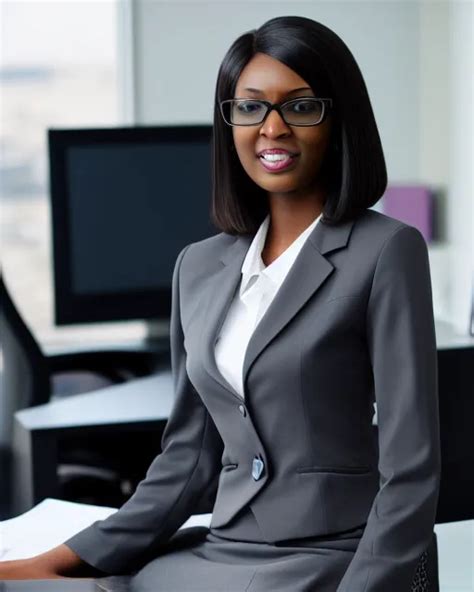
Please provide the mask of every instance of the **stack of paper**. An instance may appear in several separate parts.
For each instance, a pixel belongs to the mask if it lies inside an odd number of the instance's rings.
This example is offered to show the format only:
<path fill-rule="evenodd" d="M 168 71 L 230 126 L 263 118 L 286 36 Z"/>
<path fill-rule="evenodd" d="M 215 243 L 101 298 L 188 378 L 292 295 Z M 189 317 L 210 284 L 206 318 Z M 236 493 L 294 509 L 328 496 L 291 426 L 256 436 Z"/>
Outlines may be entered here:
<path fill-rule="evenodd" d="M 62 543 L 73 535 L 97 520 L 102 519 L 116 512 L 117 508 L 104 507 L 47 498 L 30 510 L 17 517 L 0 522 L 0 560 L 9 560 L 27 558 L 44 552 Z"/>
<path fill-rule="evenodd" d="M 116 512 L 117 508 L 98 506 L 55 499 L 47 498 L 30 510 L 17 517 L 0 522 L 0 561 L 28 558 L 49 550 L 61 544 L 69 538 L 94 522 L 103 519 Z M 193 526 L 209 526 L 212 514 L 194 515 L 180 527 L 182 528 Z"/>

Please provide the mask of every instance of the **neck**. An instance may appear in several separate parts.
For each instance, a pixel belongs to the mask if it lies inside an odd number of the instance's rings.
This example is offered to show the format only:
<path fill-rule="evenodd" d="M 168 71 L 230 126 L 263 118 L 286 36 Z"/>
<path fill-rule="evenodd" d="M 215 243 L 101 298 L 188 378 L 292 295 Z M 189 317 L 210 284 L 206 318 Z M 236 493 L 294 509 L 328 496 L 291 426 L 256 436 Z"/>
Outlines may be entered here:
<path fill-rule="evenodd" d="M 288 246 L 321 214 L 323 207 L 323 200 L 313 197 L 294 200 L 287 194 L 269 194 L 269 205 L 270 221 L 265 243 L 265 248 L 266 252 L 284 249 Z"/>

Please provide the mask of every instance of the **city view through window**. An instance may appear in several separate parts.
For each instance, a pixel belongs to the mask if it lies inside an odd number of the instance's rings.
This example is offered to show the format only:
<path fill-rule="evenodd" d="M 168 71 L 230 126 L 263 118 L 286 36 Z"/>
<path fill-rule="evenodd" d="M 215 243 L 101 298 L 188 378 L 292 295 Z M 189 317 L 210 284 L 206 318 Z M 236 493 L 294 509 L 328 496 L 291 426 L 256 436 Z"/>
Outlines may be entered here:
<path fill-rule="evenodd" d="M 117 17 L 117 0 L 83 1 L 55 1 L 6 1 L 1 4 L 0 87 L 0 163 L 1 207 L 0 236 L 2 255 L 1 264 L 6 284 L 22 316 L 39 342 L 51 346 L 76 346 L 83 342 L 135 339 L 145 335 L 145 324 L 140 321 L 55 327 L 53 313 L 53 266 L 51 237 L 47 143 L 47 128 L 105 127 L 123 124 L 119 110 L 118 60 Z"/>

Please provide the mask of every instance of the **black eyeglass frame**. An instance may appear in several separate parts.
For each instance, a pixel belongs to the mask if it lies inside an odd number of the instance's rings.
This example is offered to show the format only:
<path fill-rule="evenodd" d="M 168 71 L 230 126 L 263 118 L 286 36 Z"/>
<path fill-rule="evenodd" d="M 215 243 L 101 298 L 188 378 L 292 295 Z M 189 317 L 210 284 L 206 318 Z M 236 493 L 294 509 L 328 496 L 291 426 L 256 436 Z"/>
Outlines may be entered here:
<path fill-rule="evenodd" d="M 272 103 L 269 101 L 257 99 L 245 98 L 237 98 L 220 101 L 219 105 L 221 114 L 224 121 L 227 125 L 239 127 L 244 126 L 253 126 L 263 124 L 270 112 L 274 109 L 278 112 L 280 116 L 287 125 L 299 127 L 306 127 L 320 125 L 324 120 L 327 114 L 326 105 L 327 103 L 331 109 L 333 105 L 333 98 L 308 97 L 300 97 L 279 103 Z M 238 124 L 227 121 L 224 112 L 224 104 L 236 102 L 237 100 L 242 102 L 249 101 L 257 102 L 263 104 L 267 109 L 261 121 L 259 122 L 247 124 Z M 302 100 L 309 100 L 321 102 L 323 106 L 321 117 L 317 123 L 305 124 L 300 124 L 288 123 L 282 110 L 285 105 Z"/>

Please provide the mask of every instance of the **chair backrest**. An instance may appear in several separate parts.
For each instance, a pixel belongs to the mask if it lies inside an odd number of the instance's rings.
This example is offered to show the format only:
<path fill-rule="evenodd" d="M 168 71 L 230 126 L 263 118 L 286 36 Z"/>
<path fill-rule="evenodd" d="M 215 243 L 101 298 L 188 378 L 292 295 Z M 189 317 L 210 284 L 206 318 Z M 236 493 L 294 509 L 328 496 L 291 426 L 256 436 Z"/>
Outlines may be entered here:
<path fill-rule="evenodd" d="M 0 417 L 0 443 L 9 443 L 11 439 L 11 434 L 13 422 L 13 415 L 17 410 L 45 403 L 49 401 L 51 390 L 50 376 L 48 363 L 39 345 L 19 313 L 8 291 L 2 274 L 0 274 L 0 335 L 3 358 L 3 365 L 0 404 L 1 408 Z"/>

